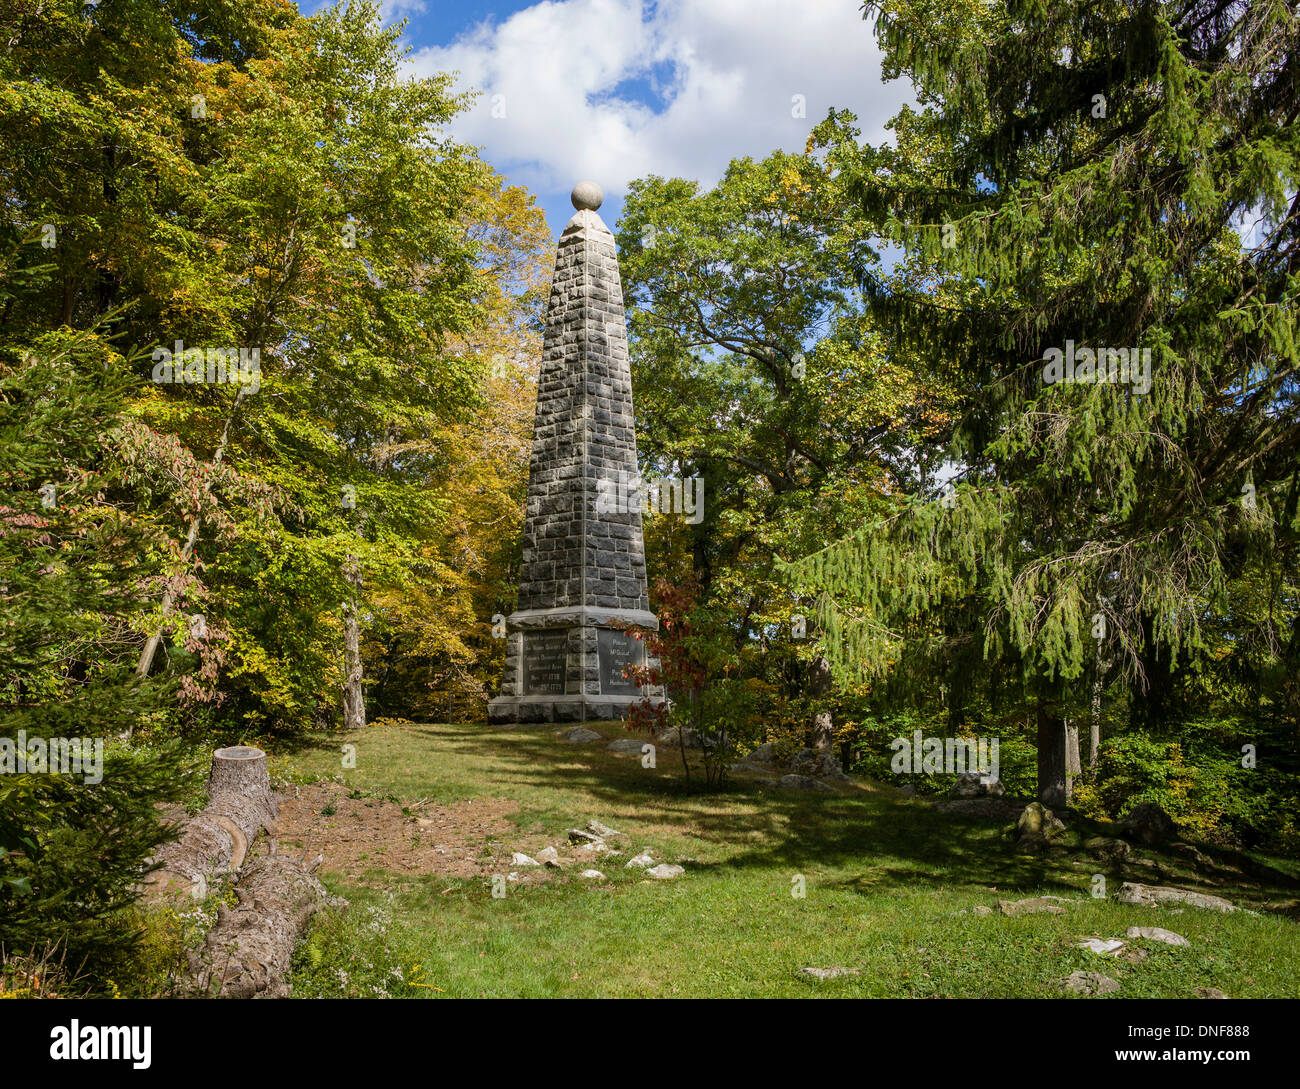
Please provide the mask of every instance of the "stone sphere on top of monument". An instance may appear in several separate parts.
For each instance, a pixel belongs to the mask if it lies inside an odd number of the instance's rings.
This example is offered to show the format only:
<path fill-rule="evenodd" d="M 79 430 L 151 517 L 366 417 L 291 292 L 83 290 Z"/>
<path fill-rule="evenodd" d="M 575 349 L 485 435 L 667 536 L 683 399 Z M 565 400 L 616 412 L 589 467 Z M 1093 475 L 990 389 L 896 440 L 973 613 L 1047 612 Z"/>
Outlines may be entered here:
<path fill-rule="evenodd" d="M 603 193 L 601 189 L 596 183 L 589 181 L 581 181 L 573 189 L 571 195 L 571 201 L 575 209 L 579 211 L 585 210 L 596 211 L 603 202 Z"/>

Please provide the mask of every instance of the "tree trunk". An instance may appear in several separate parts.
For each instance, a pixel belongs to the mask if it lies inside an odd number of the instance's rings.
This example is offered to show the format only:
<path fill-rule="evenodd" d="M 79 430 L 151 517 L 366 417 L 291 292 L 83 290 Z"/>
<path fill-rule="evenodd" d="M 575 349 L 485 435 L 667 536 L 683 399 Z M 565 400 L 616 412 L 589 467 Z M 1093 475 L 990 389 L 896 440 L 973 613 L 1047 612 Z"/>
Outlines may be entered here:
<path fill-rule="evenodd" d="M 832 714 L 827 710 L 816 714 L 814 722 L 814 748 L 820 751 L 832 751 L 834 732 Z"/>
<path fill-rule="evenodd" d="M 343 694 L 343 729 L 352 731 L 364 728 L 365 722 L 364 694 L 362 685 L 363 671 L 360 650 L 360 637 L 356 605 L 350 602 L 344 609 L 344 658 L 345 678 Z"/>
<path fill-rule="evenodd" d="M 1068 804 L 1069 794 L 1067 759 L 1066 731 L 1064 722 L 1040 703 L 1037 712 L 1037 770 L 1038 800 L 1048 807 L 1059 807 Z"/>
<path fill-rule="evenodd" d="M 833 686 L 833 678 L 829 663 L 824 657 L 819 656 L 808 667 L 808 692 L 815 698 L 819 699 L 827 695 Z M 833 727 L 832 716 L 829 711 L 819 711 L 815 714 L 813 728 L 813 747 L 819 750 L 830 750 L 833 740 Z"/>
<path fill-rule="evenodd" d="M 136 669 L 136 678 L 142 679 L 148 676 L 162 635 L 161 627 L 149 637 L 138 661 Z M 222 436 L 212 462 L 213 467 L 220 465 L 228 442 L 230 430 L 240 405 L 247 392 L 248 386 L 241 385 L 223 430 Z M 200 521 L 197 514 L 188 527 L 187 537 L 180 556 L 182 564 L 188 564 L 200 530 Z M 170 586 L 165 592 L 162 603 L 164 623 L 171 614 L 176 594 Z"/>
<path fill-rule="evenodd" d="M 1098 670 L 1093 683 L 1090 715 L 1089 768 L 1095 767 L 1098 759 L 1100 742 L 1103 677 L 1099 663 Z"/>
<path fill-rule="evenodd" d="M 1094 676 L 1091 693 L 1090 724 L 1089 767 L 1095 767 L 1098 759 L 1100 742 L 1102 700 L 1105 676 L 1110 664 L 1103 660 L 1103 651 L 1102 642 L 1099 638 L 1096 642 L 1094 662 Z"/>
<path fill-rule="evenodd" d="M 1079 747 L 1079 731 L 1077 722 L 1068 719 L 1064 721 L 1066 752 L 1066 796 L 1067 802 L 1072 799 L 1074 779 L 1080 775 L 1082 771 Z"/>
<path fill-rule="evenodd" d="M 209 801 L 203 812 L 188 822 L 179 838 L 160 847 L 153 860 L 161 865 L 145 879 L 145 889 L 152 896 L 184 891 L 200 900 L 207 895 L 209 881 L 220 873 L 238 871 L 252 842 L 263 828 L 272 826 L 279 812 L 270 784 L 266 755 L 261 749 L 239 745 L 214 751 L 208 787 Z"/>
<path fill-rule="evenodd" d="M 232 908 L 220 904 L 216 924 L 209 930 L 201 950 L 189 953 L 192 991 L 209 997 L 287 997 L 289 990 L 285 980 L 294 948 L 312 915 L 330 900 L 325 889 L 313 875 L 321 860 L 320 856 L 310 863 L 274 852 L 249 864 L 235 889 L 239 903 Z"/>
<path fill-rule="evenodd" d="M 152 667 L 157 648 L 162 639 L 162 629 L 158 628 L 147 640 L 137 664 L 136 675 L 139 680 L 147 677 Z M 181 562 L 188 563 L 199 532 L 199 520 L 196 518 L 191 521 L 186 540 L 181 552 Z M 164 621 L 171 615 L 177 591 L 169 584 L 162 599 L 162 609 Z"/>

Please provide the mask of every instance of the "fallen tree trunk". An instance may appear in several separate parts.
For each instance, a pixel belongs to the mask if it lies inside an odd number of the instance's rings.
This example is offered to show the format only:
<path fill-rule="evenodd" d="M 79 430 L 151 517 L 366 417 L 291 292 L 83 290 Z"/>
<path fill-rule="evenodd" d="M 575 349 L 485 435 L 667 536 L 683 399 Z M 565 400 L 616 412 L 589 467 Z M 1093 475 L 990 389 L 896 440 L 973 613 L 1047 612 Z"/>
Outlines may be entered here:
<path fill-rule="evenodd" d="M 219 906 L 217 922 L 207 934 L 203 948 L 189 955 L 193 993 L 211 997 L 287 997 L 289 988 L 285 981 L 295 945 L 314 912 L 332 901 L 313 873 L 323 858 L 319 856 L 310 863 L 274 852 L 248 864 L 235 889 L 239 902 L 234 908 Z"/>
<path fill-rule="evenodd" d="M 214 751 L 209 780 L 209 803 L 202 812 L 187 823 L 181 837 L 159 848 L 154 860 L 162 865 L 145 880 L 146 892 L 156 896 L 185 890 L 198 899 L 206 897 L 210 880 L 219 874 L 238 871 L 259 831 L 273 825 L 279 810 L 271 790 L 266 753 L 250 746 L 235 746 Z"/>
<path fill-rule="evenodd" d="M 244 865 L 251 845 L 263 829 L 271 830 L 278 815 L 277 798 L 271 793 L 266 753 L 250 746 L 237 746 L 214 751 L 209 780 L 209 801 L 203 812 L 186 823 L 180 838 L 160 848 L 154 860 L 162 865 L 147 878 L 145 891 L 156 896 L 187 892 L 200 899 L 207 895 L 210 881 L 220 875 L 237 872 L 237 906 L 218 905 L 217 921 L 209 931 L 202 948 L 189 954 L 189 976 L 182 988 L 187 994 L 232 997 L 280 997 L 287 994 L 286 976 L 296 942 L 313 913 L 326 903 L 345 904 L 342 900 L 332 900 L 313 873 L 323 858 L 309 862 L 277 853 L 275 840 L 270 841 L 270 853 Z"/>

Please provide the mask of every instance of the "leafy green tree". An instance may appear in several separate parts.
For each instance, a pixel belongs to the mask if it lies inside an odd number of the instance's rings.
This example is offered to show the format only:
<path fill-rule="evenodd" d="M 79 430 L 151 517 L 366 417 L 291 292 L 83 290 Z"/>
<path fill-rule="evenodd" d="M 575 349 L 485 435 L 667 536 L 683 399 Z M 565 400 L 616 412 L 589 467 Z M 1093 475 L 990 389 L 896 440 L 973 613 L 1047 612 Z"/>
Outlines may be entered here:
<path fill-rule="evenodd" d="M 1234 622 L 1233 585 L 1250 569 L 1274 586 L 1271 657 L 1294 654 L 1297 603 L 1293 593 L 1300 430 L 1295 327 L 1297 229 L 1296 48 L 1300 27 L 1286 4 L 943 4 L 902 0 L 869 6 L 886 53 L 886 74 L 912 77 L 921 109 L 895 118 L 896 145 L 865 150 L 850 182 L 866 213 L 903 247 L 904 263 L 891 279 L 859 270 L 895 346 L 956 383 L 965 395 L 945 453 L 958 476 L 951 496 L 916 489 L 892 512 L 794 566 L 795 583 L 819 597 L 828 655 L 842 674 L 891 677 L 914 692 L 967 667 L 975 649 L 988 661 L 987 683 L 1018 691 L 1037 717 L 1040 797 L 1064 802 L 1069 784 L 1067 716 L 1081 712 L 1097 679 L 1128 691 L 1133 726 L 1159 731 L 1172 724 L 1181 675 L 1205 658 L 1213 627 Z"/>
<path fill-rule="evenodd" d="M 35 334 L 59 322 L 90 329 L 112 312 L 114 342 L 127 347 L 143 385 L 116 435 L 139 510 L 164 530 L 149 557 L 155 610 L 140 622 L 138 672 L 183 675 L 182 720 L 247 730 L 332 722 L 343 704 L 359 710 L 362 672 L 354 652 L 379 600 L 410 584 L 436 536 L 450 503 L 429 481 L 445 477 L 448 460 L 437 445 L 445 429 L 482 415 L 488 355 L 474 350 L 474 332 L 489 322 L 500 297 L 480 200 L 500 183 L 474 154 L 441 134 L 464 101 L 449 93 L 449 76 L 413 80 L 402 73 L 401 27 L 382 28 L 376 3 L 346 2 L 307 17 L 280 0 L 181 0 L 152 4 L 55 2 L 0 14 L 7 50 L 0 101 L 0 182 L 22 252 L 34 289 L 6 301 L 6 327 Z M 242 353 L 257 364 L 256 382 L 153 381 L 178 341 L 186 351 Z"/>
<path fill-rule="evenodd" d="M 886 496 L 925 470 L 915 455 L 942 423 L 952 393 L 937 382 L 925 383 L 906 357 L 890 349 L 871 320 L 854 269 L 879 265 L 868 219 L 850 195 L 844 170 L 858 155 L 853 116 L 837 112 L 816 128 L 804 154 L 775 153 L 760 161 L 737 159 L 711 191 L 683 179 L 646 178 L 632 184 L 619 227 L 620 256 L 629 307 L 638 441 L 646 476 L 702 477 L 703 515 L 694 521 L 668 516 L 647 521 L 647 551 L 652 570 L 671 579 L 698 582 L 701 606 L 729 616 L 735 656 L 754 651 L 745 671 L 780 678 L 793 695 L 809 689 L 810 645 L 791 641 L 805 607 L 776 574 L 774 557 L 803 555 L 852 528 L 864 509 L 887 510 Z"/>
<path fill-rule="evenodd" d="M 50 952 L 74 971 L 90 958 L 99 965 L 135 938 L 126 913 L 152 852 L 167 834 L 156 804 L 176 797 L 186 784 L 175 746 L 131 747 L 117 741 L 138 721 L 157 716 L 172 692 L 156 683 L 137 684 L 133 676 L 132 627 L 147 607 L 142 578 L 154 546 L 155 529 L 120 505 L 123 491 L 109 436 L 117 426 L 134 381 L 124 360 L 93 334 L 65 332 L 43 336 L 28 346 L 0 345 L 0 948 L 10 953 Z"/>

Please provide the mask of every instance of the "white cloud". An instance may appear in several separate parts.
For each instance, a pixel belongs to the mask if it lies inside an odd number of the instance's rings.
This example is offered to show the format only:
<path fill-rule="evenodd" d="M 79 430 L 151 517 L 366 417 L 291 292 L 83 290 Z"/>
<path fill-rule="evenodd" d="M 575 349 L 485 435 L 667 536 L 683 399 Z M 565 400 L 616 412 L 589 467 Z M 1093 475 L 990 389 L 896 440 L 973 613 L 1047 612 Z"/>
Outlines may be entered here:
<path fill-rule="evenodd" d="M 712 185 L 733 156 L 764 156 L 778 147 L 800 151 L 810 129 L 832 105 L 858 114 L 866 140 L 884 140 L 883 124 L 909 96 L 905 83 L 880 83 L 880 53 L 855 0 L 665 0 L 655 5 L 634 0 L 547 0 L 495 24 L 481 24 L 448 46 L 422 49 L 411 58 L 416 72 L 459 71 L 458 88 L 482 91 L 474 106 L 451 126 L 456 137 L 484 147 L 487 159 L 515 181 L 543 191 L 566 190 L 578 178 L 596 179 L 608 193 L 623 193 L 629 180 L 647 174 L 695 178 Z M 619 84 L 631 80 L 650 80 L 662 101 L 649 107 L 619 94 Z M 794 95 L 805 96 L 806 118 L 792 117 Z"/>
<path fill-rule="evenodd" d="M 426 10 L 425 0 L 381 0 L 381 13 L 382 21 L 386 24 L 399 19 L 413 16 Z"/>

